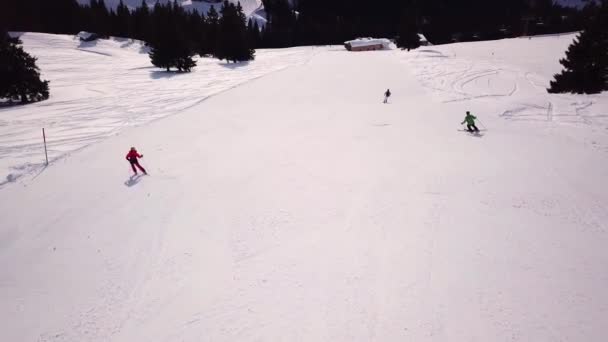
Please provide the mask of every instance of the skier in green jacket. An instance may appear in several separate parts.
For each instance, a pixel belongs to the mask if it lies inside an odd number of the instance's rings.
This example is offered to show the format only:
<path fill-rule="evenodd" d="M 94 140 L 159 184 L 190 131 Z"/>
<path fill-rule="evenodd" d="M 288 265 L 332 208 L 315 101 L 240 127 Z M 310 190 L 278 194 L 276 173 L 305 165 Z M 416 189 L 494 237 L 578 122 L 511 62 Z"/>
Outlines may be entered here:
<path fill-rule="evenodd" d="M 471 132 L 479 132 L 479 129 L 476 127 L 475 122 L 475 121 L 477 118 L 468 111 L 466 112 L 466 116 L 464 120 L 461 124 L 464 124 L 466 121 L 468 131 Z"/>

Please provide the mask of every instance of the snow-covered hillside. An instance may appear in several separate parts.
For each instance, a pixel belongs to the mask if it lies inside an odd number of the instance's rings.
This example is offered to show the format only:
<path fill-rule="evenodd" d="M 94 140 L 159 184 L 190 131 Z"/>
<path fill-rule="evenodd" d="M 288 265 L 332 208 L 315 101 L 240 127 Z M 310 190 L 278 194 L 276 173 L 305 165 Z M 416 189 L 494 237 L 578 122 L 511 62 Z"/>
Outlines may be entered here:
<path fill-rule="evenodd" d="M 543 91 L 573 35 L 437 46 L 411 51 L 346 52 L 342 47 L 305 48 L 260 52 L 257 61 L 228 69 L 211 60 L 193 74 L 161 77 L 136 50 L 116 40 L 78 50 L 68 36 L 24 35 L 25 49 L 36 55 L 51 84 L 54 98 L 41 104 L 0 110 L 2 138 L 30 142 L 7 149 L 1 159 L 40 160 L 41 145 L 22 132 L 57 118 L 53 130 L 94 143 L 0 189 L 0 341 L 505 341 L 606 341 L 608 269 L 608 129 L 608 96 L 550 95 Z M 116 135 L 97 137 L 99 130 L 128 118 L 131 109 L 142 119 L 149 110 L 158 118 L 163 109 L 176 114 L 141 125 L 121 128 Z M 133 144 L 146 156 L 141 161 L 152 175 L 133 179 L 124 155 Z M 227 82 L 226 73 L 241 79 L 238 86 L 201 101 L 208 93 L 193 90 Z M 465 110 L 471 110 L 485 129 L 475 136 L 460 129 Z M 270 74 L 264 60 L 290 67 Z M 128 62 L 115 72 L 106 63 L 114 58 Z M 394 93 L 389 104 L 381 104 L 386 87 Z M 266 76 L 244 83 L 252 71 Z"/>
<path fill-rule="evenodd" d="M 418 49 L 414 56 L 404 56 L 403 60 L 409 63 L 423 86 L 429 89 L 437 101 L 448 103 L 464 103 L 468 106 L 476 100 L 483 103 L 492 103 L 492 113 L 510 121 L 529 121 L 571 123 L 583 124 L 580 126 L 573 126 L 572 129 L 582 128 L 587 132 L 579 136 L 591 140 L 597 131 L 602 136 L 608 128 L 608 118 L 605 114 L 608 107 L 607 94 L 593 95 L 548 94 L 546 90 L 554 75 L 562 70 L 559 60 L 564 56 L 564 52 L 572 41 L 574 34 L 565 34 L 540 37 L 510 39 L 488 42 L 451 44 Z"/>
<path fill-rule="evenodd" d="M 274 50 L 258 50 L 255 63 L 243 65 L 230 65 L 211 58 L 200 59 L 193 73 L 185 74 L 167 73 L 151 65 L 146 49 L 140 42 L 126 39 L 100 40 L 90 43 L 82 43 L 75 37 L 33 33 L 21 35 L 27 51 L 39 58 L 38 64 L 42 70 L 42 77 L 51 81 L 51 100 L 26 106 L 6 109 L 0 108 L 0 187 L 26 174 L 40 169 L 44 160 L 43 152 L 40 148 L 41 130 L 45 126 L 48 137 L 50 159 L 54 160 L 72 152 L 116 134 L 125 128 L 140 125 L 175 113 L 198 104 L 210 96 L 266 74 L 308 61 L 315 52 L 311 47 Z"/>

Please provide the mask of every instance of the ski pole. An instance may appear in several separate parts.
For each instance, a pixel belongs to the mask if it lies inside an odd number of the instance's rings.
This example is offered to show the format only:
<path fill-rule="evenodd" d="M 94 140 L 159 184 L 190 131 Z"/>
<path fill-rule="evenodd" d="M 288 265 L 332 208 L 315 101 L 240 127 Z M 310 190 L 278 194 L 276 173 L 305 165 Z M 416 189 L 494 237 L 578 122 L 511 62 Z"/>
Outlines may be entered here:
<path fill-rule="evenodd" d="M 482 126 L 486 131 L 487 129 L 487 128 L 478 118 L 477 120 Z"/>

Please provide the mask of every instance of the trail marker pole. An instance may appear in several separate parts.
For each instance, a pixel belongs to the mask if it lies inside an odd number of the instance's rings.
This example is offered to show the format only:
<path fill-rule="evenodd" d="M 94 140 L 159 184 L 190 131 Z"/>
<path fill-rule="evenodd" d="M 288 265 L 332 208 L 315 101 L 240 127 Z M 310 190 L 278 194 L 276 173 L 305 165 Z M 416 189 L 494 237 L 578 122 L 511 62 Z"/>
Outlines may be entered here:
<path fill-rule="evenodd" d="M 44 147 L 45 152 L 46 166 L 48 166 L 48 159 L 47 146 L 46 141 L 45 130 L 46 129 L 42 128 L 43 137 Z"/>

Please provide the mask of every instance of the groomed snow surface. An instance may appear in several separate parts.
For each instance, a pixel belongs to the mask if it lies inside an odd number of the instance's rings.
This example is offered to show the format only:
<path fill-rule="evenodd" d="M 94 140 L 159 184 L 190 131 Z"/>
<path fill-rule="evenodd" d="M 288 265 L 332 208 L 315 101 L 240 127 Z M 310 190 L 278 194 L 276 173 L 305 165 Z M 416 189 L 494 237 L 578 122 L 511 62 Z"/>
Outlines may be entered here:
<path fill-rule="evenodd" d="M 351 53 L 338 46 L 259 51 L 257 60 L 246 65 L 230 65 L 203 59 L 193 74 L 168 74 L 150 67 L 148 58 L 134 42 L 114 40 L 81 46 L 72 37 L 25 33 L 24 48 L 38 57 L 43 76 L 51 80 L 52 99 L 38 104 L 0 109 L 0 163 L 12 173 L 42 161 L 38 130 L 47 126 L 53 161 L 48 168 L 35 167 L 0 190 L 0 341 L 547 341 L 607 341 L 608 285 L 608 95 L 548 95 L 545 89 L 573 35 L 434 46 L 407 52 L 398 50 Z M 132 179 L 124 156 L 130 146 L 138 147 L 150 176 Z M 481 119 L 482 132 L 475 136 L 460 129 L 466 109 Z M 393 93 L 389 104 L 381 104 L 386 87 Z"/>
<path fill-rule="evenodd" d="M 50 100 L 22 107 L 6 109 L 0 108 L 0 186 L 17 179 L 23 175 L 41 169 L 44 158 L 40 159 L 41 128 L 45 126 L 48 137 L 49 159 L 54 160 L 68 153 L 104 139 L 127 127 L 140 125 L 178 112 L 201 103 L 210 96 L 261 76 L 292 66 L 306 63 L 317 50 L 311 47 L 301 48 L 257 51 L 255 63 L 230 64 L 211 58 L 198 59 L 198 66 L 193 73 L 183 74 L 166 72 L 151 65 L 147 49 L 141 42 L 124 39 L 98 40 L 91 42 L 82 42 L 75 36 L 39 34 L 27 34 L 19 35 L 28 52 L 37 57 L 43 78 L 50 80 L 51 94 Z"/>

